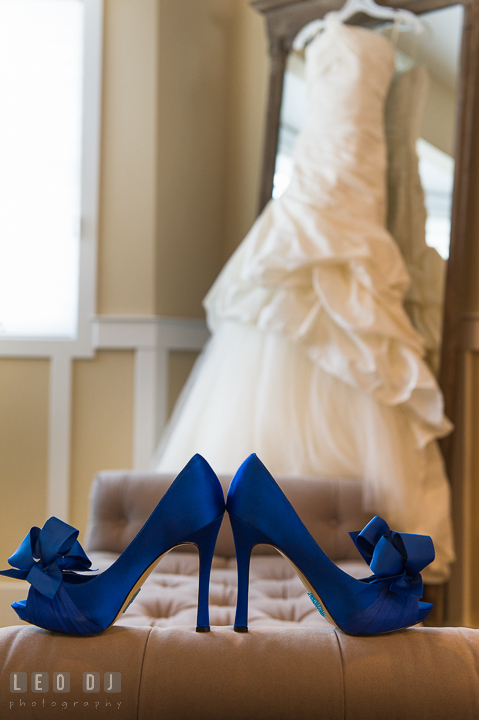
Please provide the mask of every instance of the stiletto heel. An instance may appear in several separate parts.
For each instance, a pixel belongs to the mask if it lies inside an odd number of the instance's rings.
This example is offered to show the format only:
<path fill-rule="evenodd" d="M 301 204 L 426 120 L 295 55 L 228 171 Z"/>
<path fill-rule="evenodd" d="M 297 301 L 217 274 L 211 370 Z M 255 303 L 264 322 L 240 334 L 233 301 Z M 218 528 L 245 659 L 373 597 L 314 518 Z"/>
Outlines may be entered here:
<path fill-rule="evenodd" d="M 203 632 L 209 630 L 209 613 L 208 602 L 210 570 L 217 536 L 225 510 L 223 490 L 217 477 L 206 461 L 199 455 L 195 455 L 177 477 L 136 536 L 119 557 L 107 570 L 92 577 L 74 571 L 87 572 L 92 565 L 78 541 L 78 530 L 54 517 L 50 518 L 42 529 L 33 527 L 18 549 L 9 559 L 12 569 L 1 571 L 0 575 L 27 580 L 31 586 L 26 600 L 15 602 L 12 606 L 22 620 L 46 629 L 74 635 L 90 635 L 100 633 L 111 625 L 133 600 L 145 580 L 162 557 L 173 548 L 186 543 L 193 543 L 198 546 L 200 559 L 197 630 Z"/>
<path fill-rule="evenodd" d="M 246 525 L 240 520 L 232 515 L 230 515 L 230 519 L 233 532 L 237 563 L 237 571 L 238 581 L 236 611 L 234 629 L 237 632 L 248 633 L 248 626 L 247 622 L 248 614 L 248 605 L 249 573 L 251 553 L 255 545 L 262 544 L 271 542 L 265 536 Z"/>
<path fill-rule="evenodd" d="M 371 635 L 398 630 L 423 621 L 432 608 L 431 604 L 418 601 L 422 594 L 421 570 L 434 560 L 434 546 L 429 536 L 392 532 L 384 520 L 376 516 L 361 532 L 349 533 L 359 551 L 374 573 L 371 577 L 358 580 L 345 573 L 328 558 L 314 540 L 273 478 L 254 453 L 239 468 L 229 487 L 226 504 L 233 529 L 238 567 L 238 589 L 235 631 L 247 632 L 249 566 L 252 548 L 261 543 L 272 545 L 292 563 L 316 608 L 335 626 L 351 635 Z"/>
<path fill-rule="evenodd" d="M 186 538 L 184 542 L 190 542 L 197 545 L 199 552 L 199 581 L 198 596 L 197 621 L 196 632 L 210 632 L 209 617 L 209 585 L 212 562 L 217 538 L 223 517 L 221 516 L 212 523 Z"/>

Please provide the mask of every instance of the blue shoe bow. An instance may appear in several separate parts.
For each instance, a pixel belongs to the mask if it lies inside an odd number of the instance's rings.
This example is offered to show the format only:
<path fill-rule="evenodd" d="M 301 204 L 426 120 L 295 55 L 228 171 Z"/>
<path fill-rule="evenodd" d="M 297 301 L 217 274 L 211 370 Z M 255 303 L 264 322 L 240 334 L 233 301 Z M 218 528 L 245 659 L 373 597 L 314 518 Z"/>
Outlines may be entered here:
<path fill-rule="evenodd" d="M 421 598 L 423 593 L 423 584 L 420 572 L 434 560 L 435 552 L 432 540 L 429 536 L 397 532 L 391 531 L 387 523 L 381 518 L 376 515 L 365 527 L 362 531 L 349 533 L 358 550 L 373 572 L 373 576 L 368 579 L 370 583 L 379 582 L 384 583 L 385 580 L 390 580 L 389 589 L 400 595 Z"/>
<path fill-rule="evenodd" d="M 34 526 L 8 561 L 13 568 L 0 572 L 0 574 L 14 578 L 27 580 L 38 592 L 51 599 L 55 596 L 62 582 L 63 572 L 83 571 L 90 571 L 91 563 L 77 539 L 79 531 L 55 517 L 51 517 L 44 525 L 42 529 Z"/>

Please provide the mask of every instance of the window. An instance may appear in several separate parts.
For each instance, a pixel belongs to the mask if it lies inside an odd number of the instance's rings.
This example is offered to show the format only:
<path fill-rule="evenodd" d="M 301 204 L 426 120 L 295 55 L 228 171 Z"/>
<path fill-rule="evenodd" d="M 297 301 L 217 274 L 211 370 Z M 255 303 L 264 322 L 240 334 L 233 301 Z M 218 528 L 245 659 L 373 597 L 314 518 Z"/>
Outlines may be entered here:
<path fill-rule="evenodd" d="M 83 50 L 84 4 L 83 0 L 0 0 L 0 332 L 3 337 L 26 337 L 75 338 L 78 315 L 81 197 Z"/>

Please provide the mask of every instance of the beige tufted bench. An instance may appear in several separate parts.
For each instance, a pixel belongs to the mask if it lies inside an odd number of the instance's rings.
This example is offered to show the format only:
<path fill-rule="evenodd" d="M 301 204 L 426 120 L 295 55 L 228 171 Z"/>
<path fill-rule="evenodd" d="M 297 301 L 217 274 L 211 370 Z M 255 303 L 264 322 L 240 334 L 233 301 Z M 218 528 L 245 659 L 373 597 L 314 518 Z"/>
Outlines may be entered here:
<path fill-rule="evenodd" d="M 476 720 L 479 716 L 479 630 L 415 628 L 389 635 L 367 638 L 353 638 L 333 629 L 305 627 L 258 627 L 245 634 L 238 634 L 228 627 L 221 627 L 204 634 L 185 627 L 113 627 L 97 637 L 74 638 L 24 626 L 0 629 L 0 717 L 4 720 L 49 720 L 54 718 L 145 720 Z M 40 671 L 70 673 L 70 691 L 62 695 L 49 691 L 42 694 L 9 692 L 10 675 L 20 671 L 30 674 Z M 102 675 L 108 671 L 121 673 L 121 693 L 110 694 L 101 689 L 95 695 L 82 692 L 82 676 L 85 671 Z"/>
<path fill-rule="evenodd" d="M 173 476 L 125 472 L 103 472 L 96 477 L 92 489 L 86 548 L 95 568 L 104 569 L 113 562 L 139 530 L 156 504 L 172 482 Z M 355 577 L 364 577 L 371 573 L 360 557 L 348 534 L 348 530 L 359 530 L 372 518 L 361 511 L 361 487 L 354 481 L 337 482 L 280 478 L 279 482 L 313 535 L 330 558 Z M 196 623 L 198 555 L 191 545 L 171 552 L 163 558 L 144 585 L 140 593 L 117 624 L 168 627 L 179 625 L 193 627 Z M 269 546 L 258 546 L 254 551 L 251 566 L 249 625 L 256 626 L 331 627 L 311 603 L 300 580 L 287 561 Z M 226 514 L 218 539 L 213 564 L 210 588 L 210 623 L 215 626 L 231 626 L 234 622 L 236 595 L 236 567 L 234 545 L 229 520 Z M 226 493 L 231 478 L 220 478 Z"/>
<path fill-rule="evenodd" d="M 97 637 L 75 638 L 25 626 L 0 629 L 0 718 L 33 720 L 39 718 L 121 718 L 125 720 L 470 720 L 479 718 L 479 630 L 452 628 L 416 628 L 378 637 L 350 637 L 332 628 L 314 608 L 289 565 L 271 548 L 258 547 L 252 563 L 250 633 L 237 635 L 233 630 L 236 584 L 233 539 L 226 521 L 218 539 L 211 586 L 211 633 L 196 634 L 197 555 L 186 548 L 173 551 L 164 558 L 144 586 L 140 594 L 116 625 Z M 173 478 L 131 472 L 106 472 L 99 475 L 93 484 L 86 548 L 96 567 L 103 568 L 114 560 L 139 529 Z M 360 489 L 357 483 L 282 479 L 281 484 L 312 533 L 330 557 L 356 576 L 363 576 L 366 570 L 346 532 L 362 528 L 369 518 L 361 512 Z M 44 671 L 50 678 L 49 690 L 43 694 L 10 692 L 11 677 L 20 671 L 29 676 Z M 121 692 L 110 694 L 103 685 L 94 695 L 83 692 L 82 678 L 85 673 L 121 673 Z M 64 695 L 51 691 L 54 672 L 70 673 L 70 690 Z"/>

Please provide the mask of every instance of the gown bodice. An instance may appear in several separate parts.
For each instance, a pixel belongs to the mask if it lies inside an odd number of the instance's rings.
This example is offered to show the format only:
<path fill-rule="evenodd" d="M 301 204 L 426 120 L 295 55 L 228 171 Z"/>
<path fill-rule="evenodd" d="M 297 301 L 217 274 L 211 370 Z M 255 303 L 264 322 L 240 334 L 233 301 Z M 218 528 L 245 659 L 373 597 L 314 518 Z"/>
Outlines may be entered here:
<path fill-rule="evenodd" d="M 330 16 L 325 29 L 307 48 L 306 61 L 309 100 L 306 120 L 296 142 L 291 182 L 281 197 L 270 201 L 217 279 L 204 301 L 209 327 L 214 331 L 223 319 L 254 324 L 262 331 L 282 334 L 298 345 L 314 363 L 335 377 L 374 396 L 380 404 L 403 406 L 419 446 L 450 432 L 451 425 L 443 414 L 443 399 L 435 380 L 423 359 L 425 343 L 404 312 L 403 301 L 410 281 L 402 255 L 386 227 L 386 178 L 387 162 L 384 123 L 385 100 L 394 70 L 394 47 L 385 37 L 365 29 L 346 26 Z"/>
<path fill-rule="evenodd" d="M 384 137 L 384 103 L 394 69 L 394 50 L 389 41 L 378 34 L 359 28 L 351 29 L 335 19 L 334 14 L 327 19 L 327 29 L 306 49 L 306 76 L 309 102 L 307 116 L 295 148 L 293 177 L 288 190 L 290 195 L 301 194 L 302 198 L 309 196 L 316 208 L 334 208 L 356 220 L 383 224 L 385 217 L 385 185 L 386 159 Z"/>

